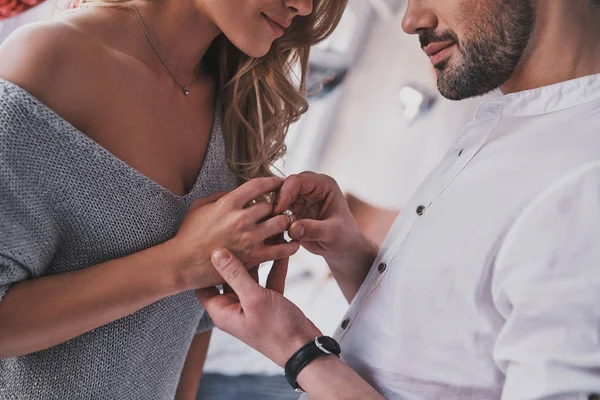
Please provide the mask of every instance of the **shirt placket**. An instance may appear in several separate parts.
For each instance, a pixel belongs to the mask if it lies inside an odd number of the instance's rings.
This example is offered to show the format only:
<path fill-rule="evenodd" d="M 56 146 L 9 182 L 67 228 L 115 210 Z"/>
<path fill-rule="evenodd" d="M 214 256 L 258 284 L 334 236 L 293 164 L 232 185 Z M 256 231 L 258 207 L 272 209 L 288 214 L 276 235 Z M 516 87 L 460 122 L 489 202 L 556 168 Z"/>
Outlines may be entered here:
<path fill-rule="evenodd" d="M 417 193 L 406 206 L 407 210 L 414 210 L 402 214 L 394 224 L 390 231 L 393 235 L 388 235 L 366 279 L 350 306 L 341 323 L 336 330 L 334 337 L 342 342 L 361 308 L 364 301 L 377 287 L 387 274 L 392 261 L 415 224 L 425 216 L 427 209 L 446 189 L 460 173 L 473 159 L 490 137 L 500 120 L 501 110 L 501 103 L 490 104 L 486 110 L 480 112 L 485 120 L 476 125 L 476 129 L 469 130 L 467 126 L 465 133 L 452 147 L 443 160 L 430 176 L 427 183 Z"/>

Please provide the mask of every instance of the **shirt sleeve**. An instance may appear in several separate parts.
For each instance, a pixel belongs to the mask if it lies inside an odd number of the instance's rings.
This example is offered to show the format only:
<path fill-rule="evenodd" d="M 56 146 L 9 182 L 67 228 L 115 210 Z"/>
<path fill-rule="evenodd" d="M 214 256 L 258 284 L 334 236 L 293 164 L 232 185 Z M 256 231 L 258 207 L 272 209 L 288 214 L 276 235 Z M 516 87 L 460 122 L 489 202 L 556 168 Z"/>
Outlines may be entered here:
<path fill-rule="evenodd" d="M 494 351 L 495 361 L 506 377 L 502 399 L 587 399 L 592 393 L 600 393 L 600 162 L 575 171 L 554 184 L 525 209 L 508 233 L 497 258 L 492 286 L 495 305 L 506 321 L 497 339 Z"/>
<path fill-rule="evenodd" d="M 30 278 L 42 276 L 51 262 L 57 250 L 59 239 L 59 234 L 53 217 L 42 199 L 43 193 L 36 193 L 33 174 L 28 172 L 26 160 L 20 160 L 22 153 L 6 140 L 0 140 L 0 303 L 12 284 Z M 3 133 L 3 127 L 0 123 L 0 138 Z"/>

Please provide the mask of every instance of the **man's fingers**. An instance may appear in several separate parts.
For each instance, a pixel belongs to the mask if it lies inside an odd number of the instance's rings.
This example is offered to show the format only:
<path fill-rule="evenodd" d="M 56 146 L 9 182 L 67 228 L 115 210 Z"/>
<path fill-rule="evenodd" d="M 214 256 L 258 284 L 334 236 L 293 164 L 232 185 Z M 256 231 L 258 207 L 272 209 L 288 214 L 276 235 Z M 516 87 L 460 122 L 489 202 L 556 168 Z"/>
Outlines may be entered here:
<path fill-rule="evenodd" d="M 220 192 L 216 192 L 206 197 L 198 199 L 193 202 L 192 201 L 191 207 L 196 208 L 202 207 L 202 206 L 216 202 L 218 200 L 227 194 L 227 192 L 221 191 Z"/>
<path fill-rule="evenodd" d="M 237 258 L 228 250 L 223 248 L 214 251 L 211 258 L 213 265 L 217 271 L 225 281 L 238 296 L 242 304 L 249 298 L 256 295 L 258 289 L 262 289 L 258 284 L 251 276 L 244 266 L 242 262 Z"/>
<path fill-rule="evenodd" d="M 289 258 L 285 258 L 283 259 L 275 261 L 268 275 L 266 284 L 266 288 L 276 291 L 282 294 L 284 293 L 285 286 L 285 282 L 287 274 L 289 262 Z"/>
<path fill-rule="evenodd" d="M 265 194 L 278 191 L 281 187 L 283 181 L 281 178 L 273 177 L 267 178 L 256 178 L 245 183 L 230 193 L 230 194 L 234 200 L 236 207 L 242 207 L 251 201 Z"/>
<path fill-rule="evenodd" d="M 333 188 L 337 186 L 334 180 L 326 175 L 322 175 L 309 172 L 304 172 L 298 175 L 293 175 L 286 179 L 277 195 L 274 213 L 278 214 L 289 208 L 293 208 L 293 205 L 303 197 L 308 205 L 315 204 L 322 201 L 326 198 Z"/>
<path fill-rule="evenodd" d="M 303 179 L 302 175 L 292 175 L 284 181 L 277 195 L 274 212 L 275 214 L 279 214 L 291 207 L 303 193 L 308 193 L 314 189 L 315 181 L 313 180 Z"/>
<path fill-rule="evenodd" d="M 322 221 L 307 219 L 303 219 L 295 222 L 289 229 L 288 233 L 291 238 L 298 241 L 314 241 L 331 242 L 334 238 L 334 229 L 331 221 Z"/>

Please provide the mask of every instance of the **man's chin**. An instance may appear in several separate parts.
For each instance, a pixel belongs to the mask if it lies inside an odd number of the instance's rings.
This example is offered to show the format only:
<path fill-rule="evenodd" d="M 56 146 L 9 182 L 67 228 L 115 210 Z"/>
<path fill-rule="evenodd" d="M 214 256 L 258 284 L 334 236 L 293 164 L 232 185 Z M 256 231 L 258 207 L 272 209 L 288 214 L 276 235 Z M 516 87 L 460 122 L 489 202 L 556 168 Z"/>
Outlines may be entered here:
<path fill-rule="evenodd" d="M 447 71 L 441 70 L 440 72 L 438 69 L 437 84 L 438 90 L 442 96 L 447 99 L 456 101 L 463 100 L 472 96 L 467 96 L 466 94 L 461 92 L 460 88 L 457 87 L 454 80 L 448 77 Z"/>

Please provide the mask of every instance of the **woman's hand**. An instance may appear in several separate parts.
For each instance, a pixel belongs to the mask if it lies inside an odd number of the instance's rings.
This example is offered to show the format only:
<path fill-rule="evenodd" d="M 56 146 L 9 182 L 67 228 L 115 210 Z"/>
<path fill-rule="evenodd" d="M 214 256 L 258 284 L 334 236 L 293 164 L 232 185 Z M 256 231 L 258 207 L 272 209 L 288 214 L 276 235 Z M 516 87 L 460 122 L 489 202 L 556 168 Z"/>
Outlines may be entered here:
<path fill-rule="evenodd" d="M 197 296 L 217 327 L 237 338 L 260 352 L 282 367 L 297 350 L 321 334 L 312 322 L 303 314 L 301 310 L 283 296 L 288 263 L 288 259 L 279 260 L 275 262 L 268 276 L 266 288 L 261 287 L 246 270 L 245 265 L 228 250 L 223 248 L 215 251 L 211 257 L 217 271 L 234 292 L 220 294 L 216 288 L 196 290 Z"/>
<path fill-rule="evenodd" d="M 214 249 L 224 247 L 233 252 L 248 269 L 267 261 L 283 259 L 297 253 L 300 243 L 293 242 L 269 245 L 266 240 L 289 229 L 290 219 L 284 215 L 273 216 L 273 205 L 265 201 L 260 201 L 246 208 L 247 204 L 263 195 L 279 190 L 283 181 L 278 178 L 258 178 L 244 184 L 230 193 L 216 193 L 206 198 L 195 201 L 191 206 L 177 234 L 171 241 L 177 252 L 183 255 L 183 262 L 179 263 L 183 290 L 209 287 L 222 283 L 222 279 L 214 269 L 211 262 L 211 254 Z"/>

